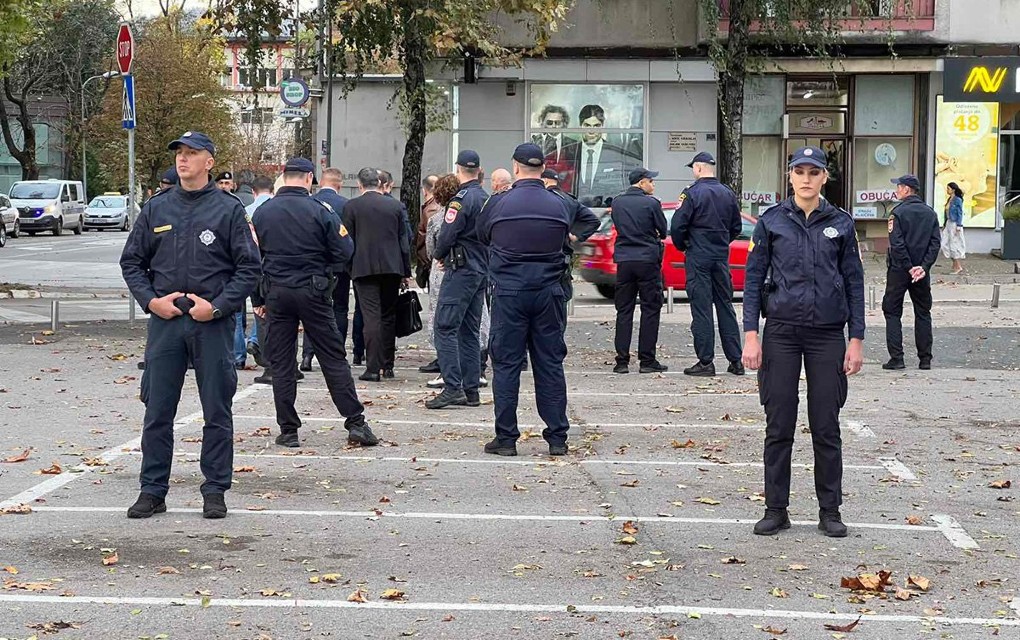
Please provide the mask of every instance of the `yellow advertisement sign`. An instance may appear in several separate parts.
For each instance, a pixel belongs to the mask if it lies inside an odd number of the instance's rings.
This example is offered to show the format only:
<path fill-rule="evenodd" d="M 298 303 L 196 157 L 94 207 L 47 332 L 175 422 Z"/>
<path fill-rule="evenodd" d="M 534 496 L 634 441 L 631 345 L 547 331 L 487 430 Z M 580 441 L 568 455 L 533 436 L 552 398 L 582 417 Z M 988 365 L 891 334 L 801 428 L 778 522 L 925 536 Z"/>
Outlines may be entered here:
<path fill-rule="evenodd" d="M 954 181 L 964 193 L 964 227 L 994 228 L 996 223 L 999 120 L 999 104 L 978 102 L 946 102 L 939 95 L 937 105 L 935 184 L 934 204 L 941 221 L 945 218 L 946 185 Z M 976 85 L 986 79 L 975 80 Z M 994 74 L 989 81 L 995 82 Z"/>

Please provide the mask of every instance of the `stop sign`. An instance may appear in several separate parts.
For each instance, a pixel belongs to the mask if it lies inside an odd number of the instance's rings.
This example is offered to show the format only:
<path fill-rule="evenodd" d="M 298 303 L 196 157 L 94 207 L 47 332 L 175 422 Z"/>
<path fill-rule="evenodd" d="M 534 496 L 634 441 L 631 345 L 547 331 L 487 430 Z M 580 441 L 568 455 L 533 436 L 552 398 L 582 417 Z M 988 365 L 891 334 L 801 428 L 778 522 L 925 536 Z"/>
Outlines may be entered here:
<path fill-rule="evenodd" d="M 119 28 L 116 40 L 116 53 L 117 63 L 121 74 L 126 74 L 130 73 L 134 55 L 134 39 L 129 23 L 122 23 Z"/>

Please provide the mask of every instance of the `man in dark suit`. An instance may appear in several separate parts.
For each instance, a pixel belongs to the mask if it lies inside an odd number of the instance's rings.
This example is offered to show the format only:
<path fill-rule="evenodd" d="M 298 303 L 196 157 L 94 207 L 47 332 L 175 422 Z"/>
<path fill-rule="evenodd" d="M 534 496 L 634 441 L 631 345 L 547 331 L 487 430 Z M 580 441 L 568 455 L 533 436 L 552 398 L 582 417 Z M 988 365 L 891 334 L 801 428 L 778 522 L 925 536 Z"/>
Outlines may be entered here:
<path fill-rule="evenodd" d="M 343 186 L 343 173 L 339 168 L 331 167 L 323 170 L 319 189 L 313 198 L 328 205 L 331 210 L 338 218 L 338 222 L 342 222 L 345 205 L 349 200 L 338 192 Z M 349 300 L 350 296 L 351 281 L 349 269 L 345 266 L 342 270 L 338 268 L 334 270 L 337 280 L 333 295 L 333 306 L 336 323 L 341 337 L 341 349 L 346 353 L 345 345 L 348 328 Z M 315 355 L 314 349 L 309 341 L 307 332 L 305 332 L 302 344 L 302 359 L 299 370 L 308 372 L 312 371 L 312 360 Z"/>
<path fill-rule="evenodd" d="M 366 370 L 358 379 L 378 382 L 382 376 L 394 378 L 396 304 L 401 286 L 408 286 L 411 273 L 410 264 L 410 248 L 400 202 L 382 194 L 379 170 L 372 168 L 363 168 L 358 175 L 361 196 L 349 201 L 344 208 L 344 224 L 354 240 L 355 250 L 350 273 L 364 317 L 365 324 Z"/>
<path fill-rule="evenodd" d="M 576 162 L 580 142 L 576 136 L 562 133 L 557 130 L 570 127 L 570 117 L 565 108 L 558 105 L 547 104 L 541 110 L 538 117 L 537 127 L 542 132 L 532 135 L 532 141 L 543 150 L 546 168 L 561 175 L 561 187 L 568 192 L 572 192 L 575 184 Z"/>
<path fill-rule="evenodd" d="M 576 158 L 573 163 L 576 168 L 576 178 L 575 182 L 577 198 L 590 206 L 602 206 L 606 198 L 614 197 L 628 187 L 628 173 L 639 166 L 641 160 L 632 156 L 620 145 L 610 141 L 603 132 L 607 115 L 600 105 L 591 104 L 583 107 L 579 113 L 580 127 L 588 129 L 582 136 L 581 144 L 576 147 Z"/>

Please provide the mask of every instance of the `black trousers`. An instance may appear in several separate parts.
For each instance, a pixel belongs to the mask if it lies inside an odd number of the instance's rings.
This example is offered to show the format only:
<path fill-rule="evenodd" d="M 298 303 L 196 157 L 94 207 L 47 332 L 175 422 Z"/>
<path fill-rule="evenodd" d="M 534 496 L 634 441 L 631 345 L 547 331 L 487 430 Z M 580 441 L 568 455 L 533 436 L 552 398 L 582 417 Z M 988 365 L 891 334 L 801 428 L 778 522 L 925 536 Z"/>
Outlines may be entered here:
<path fill-rule="evenodd" d="M 915 341 L 919 360 L 932 360 L 933 336 L 931 310 L 933 305 L 930 274 L 926 274 L 924 278 L 917 282 L 912 282 L 909 272 L 889 269 L 887 273 L 887 283 L 882 305 L 883 312 L 886 320 L 886 328 L 887 348 L 891 358 L 902 361 L 904 357 L 902 326 L 904 295 L 909 292 L 915 316 Z"/>
<path fill-rule="evenodd" d="M 340 335 L 340 345 L 346 356 L 346 340 L 349 324 L 348 320 L 350 301 L 351 279 L 348 273 L 337 274 L 337 283 L 333 293 L 333 309 L 337 327 Z M 302 358 L 311 358 L 316 354 L 310 340 L 306 329 L 302 342 Z"/>
<path fill-rule="evenodd" d="M 733 288 L 728 260 L 706 260 L 693 257 L 688 253 L 686 257 L 686 287 L 692 315 L 692 323 L 691 327 L 695 350 L 700 362 L 707 364 L 713 362 L 715 341 L 714 335 L 713 306 L 718 317 L 719 333 L 725 358 L 731 363 L 741 361 L 742 353 L 740 339 L 740 332 L 732 302 Z"/>
<path fill-rule="evenodd" d="M 358 398 L 351 372 L 345 356 L 333 313 L 332 299 L 324 292 L 313 292 L 310 287 L 291 288 L 274 285 L 270 288 L 266 301 L 269 335 L 266 353 L 273 375 L 273 392 L 278 424 L 283 432 L 296 432 L 302 424 L 295 409 L 297 378 L 297 365 L 296 358 L 298 323 L 302 324 L 317 356 L 333 403 L 341 415 L 348 419 L 347 426 L 363 422 L 363 407 Z"/>
<path fill-rule="evenodd" d="M 617 314 L 615 334 L 616 362 L 620 364 L 628 364 L 630 359 L 630 347 L 633 330 L 633 315 L 639 294 L 641 313 L 638 344 L 638 355 L 640 364 L 645 365 L 655 363 L 661 309 L 663 304 L 663 292 L 660 262 L 623 262 L 618 264 L 615 303 Z"/>
<path fill-rule="evenodd" d="M 847 398 L 847 378 L 843 370 L 846 345 L 843 329 L 823 329 L 786 324 L 767 320 L 762 337 L 763 361 L 758 373 L 761 402 L 764 406 L 766 417 L 766 434 L 764 448 L 765 499 L 768 508 L 787 508 L 789 503 L 792 451 L 798 413 L 799 383 L 802 364 L 807 376 L 808 418 L 814 454 L 814 473 L 816 494 L 821 509 L 836 509 L 842 502 L 842 446 L 839 423 L 839 413 Z"/>
<path fill-rule="evenodd" d="M 393 369 L 395 360 L 395 336 L 396 306 L 402 278 L 396 274 L 384 274 L 361 277 L 354 280 L 354 285 L 364 318 L 364 331 L 366 366 L 367 372 L 378 373 L 385 369 Z"/>
<path fill-rule="evenodd" d="M 202 494 L 223 493 L 231 487 L 233 466 L 233 440 L 232 401 L 237 385 L 237 373 L 234 366 L 233 347 L 235 327 L 234 313 L 206 323 L 196 322 L 189 315 L 165 321 L 154 314 L 149 317 L 145 357 L 146 366 L 141 381 L 141 400 L 146 405 L 141 439 L 142 459 L 140 478 L 141 491 L 160 497 L 167 496 L 174 446 L 174 423 L 189 362 L 193 362 L 204 419 L 200 468 L 205 478 L 201 488 Z"/>

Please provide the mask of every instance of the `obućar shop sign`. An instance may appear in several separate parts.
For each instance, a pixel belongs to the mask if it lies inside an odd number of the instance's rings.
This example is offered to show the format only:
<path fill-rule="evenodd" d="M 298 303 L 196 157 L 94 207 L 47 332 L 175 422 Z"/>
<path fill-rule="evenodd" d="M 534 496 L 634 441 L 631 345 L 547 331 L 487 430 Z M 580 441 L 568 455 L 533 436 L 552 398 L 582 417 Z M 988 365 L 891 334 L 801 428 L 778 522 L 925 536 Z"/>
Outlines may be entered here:
<path fill-rule="evenodd" d="M 888 189 L 881 189 L 879 190 L 860 190 L 856 192 L 856 201 L 859 203 L 879 203 L 892 201 L 896 200 L 896 195 L 894 190 Z"/>

